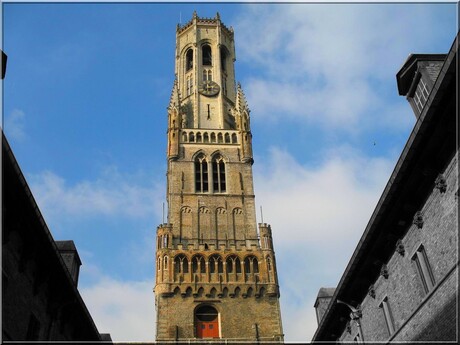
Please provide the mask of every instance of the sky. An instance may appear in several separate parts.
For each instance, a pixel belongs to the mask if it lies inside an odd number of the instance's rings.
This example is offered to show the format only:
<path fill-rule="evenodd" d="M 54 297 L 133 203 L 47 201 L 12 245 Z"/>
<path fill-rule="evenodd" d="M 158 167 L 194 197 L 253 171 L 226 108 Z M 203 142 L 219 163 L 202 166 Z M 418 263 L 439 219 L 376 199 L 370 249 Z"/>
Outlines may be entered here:
<path fill-rule="evenodd" d="M 235 29 L 236 56 L 235 70 L 251 108 L 254 160 L 253 168 L 257 210 L 262 205 L 264 221 L 272 225 L 281 294 L 280 302 L 286 342 L 305 342 L 310 340 L 317 327 L 314 304 L 319 288 L 336 286 L 361 236 L 415 123 L 415 117 L 406 99 L 398 94 L 395 75 L 411 53 L 448 53 L 458 29 L 457 4 L 328 4 L 144 3 L 131 4 L 113 3 L 2 3 L 2 49 L 8 56 L 7 72 L 3 82 L 2 127 L 54 239 L 74 241 L 83 264 L 80 271 L 79 290 L 100 332 L 111 333 L 113 341 L 153 341 L 155 337 L 154 276 L 156 227 L 164 221 L 162 212 L 166 189 L 166 112 L 174 78 L 174 50 L 176 24 L 190 21 L 194 10 L 202 17 L 214 17 L 218 11 L 225 25 Z"/>

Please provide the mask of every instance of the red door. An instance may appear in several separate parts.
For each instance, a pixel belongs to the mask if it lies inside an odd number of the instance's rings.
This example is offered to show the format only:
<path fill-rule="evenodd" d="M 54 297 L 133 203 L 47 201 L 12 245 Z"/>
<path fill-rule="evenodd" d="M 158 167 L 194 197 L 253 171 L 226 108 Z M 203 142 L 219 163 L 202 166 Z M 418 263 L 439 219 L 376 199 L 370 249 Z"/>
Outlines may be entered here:
<path fill-rule="evenodd" d="M 197 338 L 219 338 L 219 333 L 218 322 L 216 321 L 208 321 L 210 322 L 202 321 L 197 321 L 197 331 L 196 329 Z"/>
<path fill-rule="evenodd" d="M 209 305 L 202 305 L 196 309 L 195 314 L 196 336 L 198 338 L 219 338 L 219 329 L 218 314 L 217 310 L 213 307 Z"/>

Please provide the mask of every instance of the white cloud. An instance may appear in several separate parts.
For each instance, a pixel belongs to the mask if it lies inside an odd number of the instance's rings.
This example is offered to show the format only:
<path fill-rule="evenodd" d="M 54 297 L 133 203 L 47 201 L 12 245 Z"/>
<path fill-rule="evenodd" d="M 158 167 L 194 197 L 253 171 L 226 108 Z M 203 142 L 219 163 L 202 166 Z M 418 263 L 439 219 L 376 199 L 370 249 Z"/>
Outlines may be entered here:
<path fill-rule="evenodd" d="M 163 195 L 163 188 L 152 181 L 143 181 L 141 177 L 130 175 L 124 175 L 118 172 L 116 168 L 111 167 L 102 173 L 101 177 L 93 181 L 86 180 L 71 185 L 63 178 L 50 171 L 46 171 L 40 174 L 30 176 L 31 188 L 38 203 L 46 215 L 53 217 L 59 217 L 74 216 L 83 217 L 99 215 L 133 217 L 148 217 L 154 215 L 154 210 L 161 209 L 161 199 Z"/>
<path fill-rule="evenodd" d="M 433 37 L 433 29 L 437 26 L 428 8 L 422 6 L 400 7 L 396 6 L 359 4 L 343 6 L 338 5 L 296 4 L 294 5 L 248 6 L 235 25 L 238 45 L 239 56 L 252 68 L 262 72 L 261 76 L 245 80 L 243 84 L 255 119 L 281 120 L 288 117 L 296 121 L 316 122 L 324 126 L 355 130 L 365 125 L 379 126 L 382 120 L 388 128 L 399 129 L 400 121 L 392 122 L 380 117 L 375 117 L 375 113 L 383 112 L 388 105 L 383 95 L 396 95 L 395 75 L 413 48 L 423 46 L 426 35 Z"/>
<path fill-rule="evenodd" d="M 138 341 L 153 342 L 155 337 L 155 312 L 154 295 L 152 290 L 154 285 L 154 281 L 119 281 L 109 277 L 103 277 L 94 285 L 80 289 L 81 294 L 90 313 L 97 326 L 100 333 L 111 333 L 112 340 L 117 341 Z"/>
<path fill-rule="evenodd" d="M 11 139 L 20 141 L 24 139 L 26 135 L 24 128 L 25 113 L 21 110 L 15 109 L 5 118 L 4 128 L 5 134 Z"/>
<path fill-rule="evenodd" d="M 281 301 L 285 331 L 287 341 L 305 342 L 310 340 L 316 328 L 316 318 L 313 306 L 314 300 L 320 287 L 334 287 L 338 282 L 366 225 L 392 170 L 393 163 L 386 159 L 366 157 L 352 148 L 345 146 L 324 152 L 324 161 L 313 167 L 299 164 L 297 158 L 278 148 L 270 148 L 269 160 L 255 167 L 255 185 L 258 204 L 263 205 L 264 221 L 270 223 L 272 227 L 282 296 Z"/>

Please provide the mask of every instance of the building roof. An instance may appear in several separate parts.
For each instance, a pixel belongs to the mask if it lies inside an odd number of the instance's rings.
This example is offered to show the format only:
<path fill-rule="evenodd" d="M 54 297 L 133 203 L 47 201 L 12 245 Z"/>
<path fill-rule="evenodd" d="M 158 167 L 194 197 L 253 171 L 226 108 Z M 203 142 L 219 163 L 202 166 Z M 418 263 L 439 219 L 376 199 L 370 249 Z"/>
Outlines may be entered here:
<path fill-rule="evenodd" d="M 430 94 L 428 100 L 417 121 L 398 161 L 358 244 L 335 291 L 327 310 L 313 337 L 313 341 L 325 340 L 334 341 L 343 331 L 349 310 L 346 306 L 336 303 L 337 298 L 355 306 L 365 297 L 369 287 L 378 278 L 382 264 L 387 262 L 394 252 L 397 240 L 404 236 L 411 224 L 414 215 L 422 206 L 433 188 L 433 182 L 439 172 L 443 170 L 456 151 L 456 88 L 455 81 L 457 65 L 458 35 L 446 57 L 440 73 Z M 409 57 L 401 70 L 410 65 L 413 57 Z"/>
<path fill-rule="evenodd" d="M 418 62 L 425 61 L 445 61 L 447 54 L 410 54 L 406 61 L 403 65 L 399 71 L 396 76 L 399 95 L 406 95 L 408 92 L 415 74 L 417 72 Z"/>
<path fill-rule="evenodd" d="M 317 297 L 318 298 L 323 298 L 332 297 L 334 293 L 336 288 L 329 288 L 321 287 L 319 290 Z"/>

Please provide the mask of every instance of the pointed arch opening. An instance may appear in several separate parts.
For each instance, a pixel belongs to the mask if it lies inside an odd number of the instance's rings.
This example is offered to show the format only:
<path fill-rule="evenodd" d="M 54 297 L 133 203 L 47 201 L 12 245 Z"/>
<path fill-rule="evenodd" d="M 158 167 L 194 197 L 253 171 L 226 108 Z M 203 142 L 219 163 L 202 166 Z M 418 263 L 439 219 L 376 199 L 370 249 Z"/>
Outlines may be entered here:
<path fill-rule="evenodd" d="M 205 154 L 199 154 L 195 159 L 195 191 L 205 193 L 203 192 L 208 192 L 209 189 L 208 184 L 208 164 L 204 155 Z"/>
<path fill-rule="evenodd" d="M 223 157 L 220 155 L 216 155 L 215 157 L 214 155 L 212 162 L 213 184 L 213 192 L 216 193 L 222 193 L 226 192 L 226 180 L 225 163 Z"/>
<path fill-rule="evenodd" d="M 193 50 L 191 48 L 186 51 L 186 72 L 192 69 L 193 67 Z"/>
<path fill-rule="evenodd" d="M 210 45 L 206 44 L 205 43 L 202 47 L 202 64 L 205 65 L 212 65 L 212 51 Z"/>

